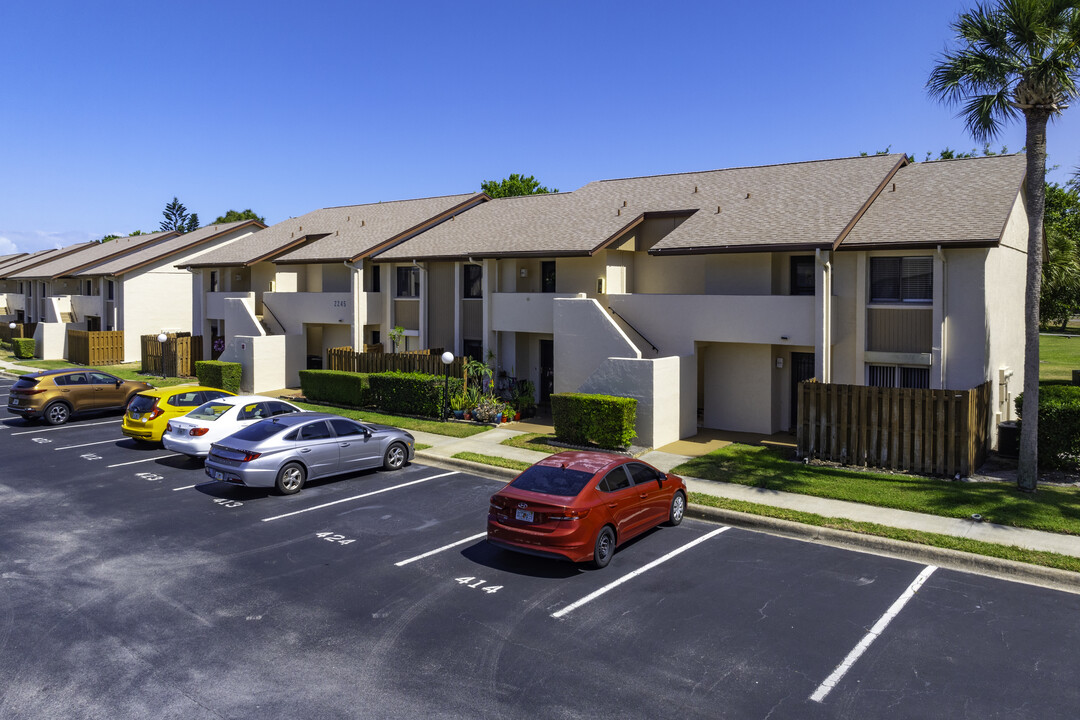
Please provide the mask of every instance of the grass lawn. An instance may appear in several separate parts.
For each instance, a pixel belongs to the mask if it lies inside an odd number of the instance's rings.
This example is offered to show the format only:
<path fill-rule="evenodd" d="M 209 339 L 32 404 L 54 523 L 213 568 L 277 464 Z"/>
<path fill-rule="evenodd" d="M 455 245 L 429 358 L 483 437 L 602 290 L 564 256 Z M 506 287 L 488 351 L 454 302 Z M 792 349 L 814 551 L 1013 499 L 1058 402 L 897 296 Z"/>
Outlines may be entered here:
<path fill-rule="evenodd" d="M 858 522 L 840 518 L 832 518 L 814 514 L 696 493 L 691 493 L 689 499 L 691 503 L 796 522 L 804 524 L 854 532 L 1005 559 L 1071 571 L 1080 573 L 1080 558 L 1042 551 L 1037 551 L 927 532 L 889 527 L 872 523 Z"/>
<path fill-rule="evenodd" d="M 185 383 L 197 382 L 195 378 L 170 377 L 163 379 L 159 376 L 150 375 L 141 373 L 141 363 L 136 362 L 114 365 L 98 366 L 94 368 L 117 376 L 127 380 L 138 380 L 150 383 L 156 387 L 167 387 Z M 17 359 L 9 350 L 2 350 L 0 354 L 0 359 L 23 366 L 45 370 L 81 367 L 81 366 L 62 360 L 37 360 Z"/>
<path fill-rule="evenodd" d="M 672 471 L 681 475 L 783 491 L 957 518 L 967 518 L 978 512 L 988 521 L 1004 525 L 1080 535 L 1080 496 L 1076 489 L 1041 485 L 1037 494 L 1029 495 L 1019 492 L 1011 483 L 969 483 L 914 476 L 864 472 L 790 462 L 778 451 L 767 447 L 734 444 L 674 467 Z"/>
<path fill-rule="evenodd" d="M 566 448 L 553 445 L 548 442 L 554 439 L 553 435 L 537 433 L 526 433 L 521 435 L 510 437 L 500 443 L 503 445 L 543 452 L 551 454 L 564 451 Z"/>
<path fill-rule="evenodd" d="M 340 408 L 326 405 L 301 402 L 294 402 L 297 406 L 310 411 L 331 413 L 354 419 L 372 423 L 382 424 L 409 430 L 413 430 L 461 438 L 468 437 L 491 429 L 490 426 L 437 421 L 359 410 Z"/>
<path fill-rule="evenodd" d="M 1080 335 L 1070 336 L 1056 336 L 1040 335 L 1040 382 L 1045 383 L 1071 382 L 1073 370 L 1080 370 Z"/>
<path fill-rule="evenodd" d="M 530 463 L 520 461 L 512 459 L 469 452 L 460 452 L 451 456 L 452 458 L 465 460 L 489 465 L 504 468 L 521 471 L 531 467 Z"/>

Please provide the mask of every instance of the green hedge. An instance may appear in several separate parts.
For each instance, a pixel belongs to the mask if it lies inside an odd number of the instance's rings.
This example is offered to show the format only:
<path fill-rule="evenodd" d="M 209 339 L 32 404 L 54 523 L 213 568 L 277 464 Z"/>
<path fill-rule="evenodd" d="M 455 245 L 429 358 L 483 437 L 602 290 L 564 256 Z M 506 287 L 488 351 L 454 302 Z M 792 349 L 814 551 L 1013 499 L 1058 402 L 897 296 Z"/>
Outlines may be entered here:
<path fill-rule="evenodd" d="M 197 361 L 195 368 L 196 375 L 200 384 L 205 386 L 218 388 L 239 394 L 242 370 L 241 364 L 237 363 L 218 361 Z"/>
<path fill-rule="evenodd" d="M 1038 439 L 1038 463 L 1041 468 L 1080 469 L 1080 387 L 1064 385 L 1042 385 L 1039 390 Z M 1015 401 L 1017 416 L 1023 418 L 1023 393 Z"/>
<path fill-rule="evenodd" d="M 302 391 L 306 398 L 316 401 L 361 407 L 372 406 L 385 413 L 437 418 L 441 415 L 444 399 L 445 378 L 441 375 L 431 375 L 419 373 L 386 372 L 380 373 L 359 373 L 325 370 L 306 370 L 300 372 Z M 462 379 L 452 377 L 449 381 L 450 394 L 453 395 L 462 391 Z"/>
<path fill-rule="evenodd" d="M 368 374 L 372 404 L 383 412 L 436 418 L 440 417 L 444 402 L 443 392 L 446 380 L 443 376 L 418 373 L 386 372 Z M 448 382 L 451 396 L 462 391 L 462 379 L 451 377 Z"/>
<path fill-rule="evenodd" d="M 35 340 L 32 338 L 13 338 L 12 343 L 14 357 L 22 359 L 29 359 L 35 357 Z"/>
<path fill-rule="evenodd" d="M 308 400 L 358 407 L 365 407 L 373 404 L 370 389 L 369 374 L 329 370 L 301 370 L 299 374 L 303 394 Z"/>
<path fill-rule="evenodd" d="M 635 430 L 637 400 L 633 398 L 574 393 L 551 394 L 551 409 L 556 438 L 572 444 L 592 444 L 611 449 L 628 447 L 636 435 Z"/>

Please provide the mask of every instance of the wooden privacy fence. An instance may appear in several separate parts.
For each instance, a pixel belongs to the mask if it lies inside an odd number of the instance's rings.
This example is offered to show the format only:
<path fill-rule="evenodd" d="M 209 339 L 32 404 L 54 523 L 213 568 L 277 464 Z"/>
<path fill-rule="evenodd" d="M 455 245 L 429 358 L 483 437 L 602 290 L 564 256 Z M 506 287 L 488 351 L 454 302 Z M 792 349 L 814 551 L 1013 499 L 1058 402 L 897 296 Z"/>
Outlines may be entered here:
<path fill-rule="evenodd" d="M 368 373 L 394 371 L 423 373 L 442 376 L 447 370 L 441 359 L 442 349 L 435 349 L 405 353 L 364 352 L 360 353 L 355 352 L 349 347 L 328 349 L 329 369 L 342 371 Z M 450 375 L 455 376 L 462 376 L 465 358 L 456 357 L 450 365 Z"/>
<path fill-rule="evenodd" d="M 93 366 L 118 364 L 124 362 L 124 331 L 95 331 L 67 330 L 67 361 L 77 364 Z"/>
<path fill-rule="evenodd" d="M 855 465 L 863 465 L 926 474 L 967 477 L 985 460 L 988 437 L 991 394 L 990 381 L 967 391 L 874 387 L 804 382 L 799 385 L 797 439 L 799 456 Z"/>
<path fill-rule="evenodd" d="M 2 322 L 0 325 L 0 341 L 9 342 L 14 338 L 32 337 L 32 332 L 28 335 L 24 334 L 25 330 L 24 324 L 16 323 L 15 329 L 11 329 L 9 326 L 9 322 Z"/>
<path fill-rule="evenodd" d="M 193 336 L 188 333 L 168 334 L 165 343 L 158 342 L 158 335 L 140 335 L 142 371 L 154 375 L 164 375 L 176 377 L 190 377 L 195 375 L 195 363 L 203 359 L 202 336 Z M 164 371 L 162 368 L 164 350 Z"/>

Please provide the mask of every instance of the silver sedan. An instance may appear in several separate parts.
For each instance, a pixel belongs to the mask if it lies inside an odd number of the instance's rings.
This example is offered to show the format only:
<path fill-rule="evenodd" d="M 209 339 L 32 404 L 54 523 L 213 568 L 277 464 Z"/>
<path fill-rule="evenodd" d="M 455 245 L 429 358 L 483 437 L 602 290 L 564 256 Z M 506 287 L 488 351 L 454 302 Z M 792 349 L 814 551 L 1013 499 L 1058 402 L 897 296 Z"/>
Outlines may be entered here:
<path fill-rule="evenodd" d="M 205 473 L 215 480 L 252 487 L 276 487 L 281 494 L 297 493 L 308 480 L 377 467 L 395 471 L 414 458 L 414 436 L 403 430 L 387 426 L 368 424 L 329 414 L 305 412 L 278 416 L 258 422 L 212 445 L 205 464 Z"/>

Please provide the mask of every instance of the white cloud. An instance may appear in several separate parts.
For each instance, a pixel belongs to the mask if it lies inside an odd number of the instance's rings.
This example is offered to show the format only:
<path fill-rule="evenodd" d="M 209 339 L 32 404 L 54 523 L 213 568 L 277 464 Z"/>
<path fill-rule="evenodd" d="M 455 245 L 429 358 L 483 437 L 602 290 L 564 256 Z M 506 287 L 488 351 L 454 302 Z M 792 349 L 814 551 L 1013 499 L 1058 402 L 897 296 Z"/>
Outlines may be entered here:
<path fill-rule="evenodd" d="M 0 231 L 0 255 L 22 252 L 30 253 L 47 249 L 53 249 L 99 239 L 107 233 L 94 233 L 86 231 L 72 231 L 54 232 L 38 230 L 24 231 L 12 231 Z"/>

